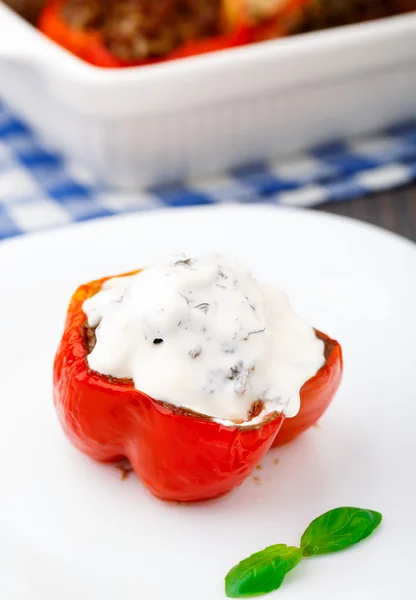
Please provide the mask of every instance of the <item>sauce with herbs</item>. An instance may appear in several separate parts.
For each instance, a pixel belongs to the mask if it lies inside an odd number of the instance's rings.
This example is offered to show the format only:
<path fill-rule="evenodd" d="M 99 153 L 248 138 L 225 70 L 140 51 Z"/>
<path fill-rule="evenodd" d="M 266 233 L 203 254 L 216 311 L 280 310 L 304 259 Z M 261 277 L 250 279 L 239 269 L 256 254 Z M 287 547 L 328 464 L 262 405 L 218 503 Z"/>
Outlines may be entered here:
<path fill-rule="evenodd" d="M 252 424 L 272 412 L 284 412 L 287 417 L 296 416 L 300 406 L 299 391 L 303 384 L 314 375 L 324 363 L 324 345 L 313 329 L 294 312 L 285 294 L 277 288 L 257 282 L 246 267 L 231 259 L 220 255 L 211 255 L 200 258 L 170 257 L 132 276 L 114 278 L 107 281 L 99 292 L 84 302 L 83 307 L 89 327 L 95 329 L 96 343 L 88 357 L 90 369 L 117 378 L 132 379 L 136 388 L 152 397 L 211 417 L 220 422 L 235 422 Z"/>

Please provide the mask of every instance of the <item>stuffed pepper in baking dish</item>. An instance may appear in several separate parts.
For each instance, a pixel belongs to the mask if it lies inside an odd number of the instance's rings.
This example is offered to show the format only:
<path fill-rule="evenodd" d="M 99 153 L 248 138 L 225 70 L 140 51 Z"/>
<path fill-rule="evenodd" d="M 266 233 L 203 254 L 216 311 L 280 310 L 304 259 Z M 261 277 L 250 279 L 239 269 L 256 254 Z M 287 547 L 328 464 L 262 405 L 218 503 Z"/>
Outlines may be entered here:
<path fill-rule="evenodd" d="M 56 356 L 54 368 L 54 399 L 59 418 L 65 432 L 76 447 L 96 460 L 111 461 L 127 457 L 138 476 L 153 494 L 165 500 L 193 501 L 216 497 L 241 484 L 271 447 L 284 421 L 293 423 L 281 441 L 288 441 L 313 423 L 326 408 L 340 382 L 342 364 L 339 345 L 316 331 L 296 315 L 283 292 L 272 286 L 258 283 L 244 266 L 220 255 L 199 258 L 171 257 L 143 270 L 122 276 L 94 281 L 79 288 L 71 299 L 64 333 Z"/>
<path fill-rule="evenodd" d="M 242 45 L 252 42 L 364 21 L 416 10 L 416 0 L 105 0 L 48 0 L 39 18 L 39 28 L 51 39 L 86 61 L 101 67 L 119 67 L 140 65 L 210 52 Z"/>
<path fill-rule="evenodd" d="M 284 13 L 286 19 L 302 0 L 281 0 L 264 10 L 263 0 L 256 0 L 261 6 L 261 12 L 253 11 L 252 0 L 106 0 L 49 0 L 42 11 L 38 25 L 45 34 L 59 44 L 86 61 L 100 67 L 118 67 L 139 65 L 205 53 L 246 44 L 254 40 L 254 28 L 259 22 Z"/>

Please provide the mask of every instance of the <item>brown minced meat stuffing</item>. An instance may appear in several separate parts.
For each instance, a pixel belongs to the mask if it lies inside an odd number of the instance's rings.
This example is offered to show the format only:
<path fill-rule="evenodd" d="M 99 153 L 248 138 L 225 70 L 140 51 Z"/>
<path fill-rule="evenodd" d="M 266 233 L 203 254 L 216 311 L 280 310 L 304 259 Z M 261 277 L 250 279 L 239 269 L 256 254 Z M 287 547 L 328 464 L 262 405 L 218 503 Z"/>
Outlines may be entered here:
<path fill-rule="evenodd" d="M 79 29 L 95 29 L 101 31 L 106 45 L 112 54 L 124 61 L 136 61 L 161 57 L 169 53 L 187 41 L 214 36 L 220 34 L 220 12 L 221 0 L 106 0 L 67 0 L 63 10 L 63 17 L 70 26 Z"/>
<path fill-rule="evenodd" d="M 70 26 L 81 29 L 95 29 L 101 31 L 106 45 L 112 54 L 124 61 L 137 61 L 163 57 L 187 41 L 215 36 L 221 33 L 221 0 L 67 0 L 63 10 L 63 17 Z M 360 22 L 389 16 L 408 11 L 416 10 L 416 0 L 311 0 L 304 8 L 302 15 L 294 24 L 291 29 L 292 34 L 302 33 Z"/>

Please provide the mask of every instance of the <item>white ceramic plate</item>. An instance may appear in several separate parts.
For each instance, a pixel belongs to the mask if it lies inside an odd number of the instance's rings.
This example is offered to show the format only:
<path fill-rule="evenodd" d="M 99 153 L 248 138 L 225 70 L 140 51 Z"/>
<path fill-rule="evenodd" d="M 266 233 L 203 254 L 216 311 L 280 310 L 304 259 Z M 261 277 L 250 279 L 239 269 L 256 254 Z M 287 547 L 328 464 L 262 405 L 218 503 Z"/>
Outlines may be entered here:
<path fill-rule="evenodd" d="M 223 576 L 238 560 L 273 543 L 297 544 L 305 526 L 323 511 L 343 504 L 377 509 L 384 514 L 384 523 L 372 538 L 343 553 L 304 561 L 269 598 L 321 600 L 390 600 L 394 597 L 409 600 L 414 597 L 416 418 L 415 384 L 416 336 L 416 247 L 400 238 L 359 223 L 322 214 L 263 207 L 230 206 L 166 211 L 113 218 L 5 242 L 0 247 L 0 469 L 0 598 L 8 600 L 223 600 Z M 71 448 L 57 424 L 52 403 L 51 368 L 69 297 L 77 284 L 106 274 L 117 273 L 145 265 L 157 256 L 175 250 L 191 254 L 214 250 L 231 254 L 248 263 L 258 277 L 287 288 L 295 306 L 312 324 L 340 340 L 345 352 L 345 375 L 341 390 L 320 424 L 290 446 L 272 451 L 255 475 L 236 491 L 219 500 L 195 505 L 166 504 L 152 498 L 133 475 L 123 482 L 115 466 L 97 464 Z"/>

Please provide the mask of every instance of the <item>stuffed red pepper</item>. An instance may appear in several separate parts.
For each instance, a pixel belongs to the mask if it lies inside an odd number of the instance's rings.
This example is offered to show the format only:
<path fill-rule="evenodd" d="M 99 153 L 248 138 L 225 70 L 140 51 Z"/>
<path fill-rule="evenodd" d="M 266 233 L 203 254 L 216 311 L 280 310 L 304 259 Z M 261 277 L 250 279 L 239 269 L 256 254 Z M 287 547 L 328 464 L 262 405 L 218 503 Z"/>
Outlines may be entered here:
<path fill-rule="evenodd" d="M 48 0 L 41 13 L 38 23 L 40 30 L 53 40 L 74 54 L 95 66 L 115 68 L 141 65 L 215 51 L 263 40 L 385 17 L 416 9 L 416 0 L 146 0 Z"/>
<path fill-rule="evenodd" d="M 296 430 L 296 416 L 299 412 L 301 387 L 306 399 L 314 397 L 314 414 L 329 402 L 321 374 L 338 366 L 330 387 L 331 397 L 339 381 L 341 364 L 331 358 L 336 343 L 321 335 L 296 315 L 284 293 L 275 287 L 257 282 L 244 266 L 218 254 L 200 258 L 169 257 L 141 271 L 118 277 L 101 279 L 79 287 L 71 300 L 64 333 L 54 364 L 54 401 L 63 429 L 76 447 L 96 460 L 114 461 L 126 456 L 141 480 L 154 495 L 165 500 L 193 501 L 216 497 L 241 484 L 270 448 L 285 418 L 295 424 L 290 431 L 291 437 L 305 428 L 303 417 Z M 322 392 L 324 399 L 322 405 L 317 398 Z"/>
<path fill-rule="evenodd" d="M 226 27 L 222 15 L 222 0 L 161 0 L 157 2 L 153 0 L 110 0 L 106 2 L 99 0 L 49 0 L 41 13 L 38 24 L 41 31 L 56 42 L 89 63 L 103 67 L 120 67 L 140 65 L 204 53 L 245 44 L 250 40 L 249 32 L 245 23 L 235 27 Z"/>
<path fill-rule="evenodd" d="M 254 41 L 257 34 L 255 30 L 272 20 L 274 24 L 274 35 L 284 34 L 285 25 L 293 22 L 292 12 L 297 15 L 298 7 L 307 0 L 282 0 L 270 3 L 265 7 L 263 0 L 188 0 L 89 0 L 49 0 L 42 11 L 38 23 L 39 29 L 53 40 L 77 56 L 96 66 L 113 68 L 135 66 L 200 54 L 238 46 Z"/>

